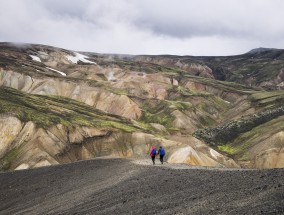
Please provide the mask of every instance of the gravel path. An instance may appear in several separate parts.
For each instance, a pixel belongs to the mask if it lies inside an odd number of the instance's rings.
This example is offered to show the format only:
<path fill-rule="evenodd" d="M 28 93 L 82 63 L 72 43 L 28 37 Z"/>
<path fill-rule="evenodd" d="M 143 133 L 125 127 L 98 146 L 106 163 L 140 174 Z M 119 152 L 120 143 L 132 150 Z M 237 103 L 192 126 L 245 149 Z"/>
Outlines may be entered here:
<path fill-rule="evenodd" d="M 29 170 L 10 172 L 0 174 L 0 214 L 132 214 L 284 214 L 284 169 L 260 170 L 221 169 L 199 168 L 189 166 L 182 164 L 151 165 L 151 160 L 109 159 L 96 159 L 76 163 Z"/>

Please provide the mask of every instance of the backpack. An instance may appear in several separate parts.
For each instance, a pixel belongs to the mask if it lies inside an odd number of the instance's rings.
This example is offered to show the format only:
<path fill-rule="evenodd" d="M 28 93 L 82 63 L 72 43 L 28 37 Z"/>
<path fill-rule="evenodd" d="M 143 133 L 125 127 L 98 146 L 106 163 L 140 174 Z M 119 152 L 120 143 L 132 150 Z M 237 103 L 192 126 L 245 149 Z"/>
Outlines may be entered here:
<path fill-rule="evenodd" d="M 165 151 L 162 147 L 159 151 L 159 154 L 163 156 L 164 154 L 165 156 Z"/>
<path fill-rule="evenodd" d="M 151 153 L 153 157 L 154 156 L 155 156 L 157 152 L 156 153 L 156 148 L 154 148 Z"/>

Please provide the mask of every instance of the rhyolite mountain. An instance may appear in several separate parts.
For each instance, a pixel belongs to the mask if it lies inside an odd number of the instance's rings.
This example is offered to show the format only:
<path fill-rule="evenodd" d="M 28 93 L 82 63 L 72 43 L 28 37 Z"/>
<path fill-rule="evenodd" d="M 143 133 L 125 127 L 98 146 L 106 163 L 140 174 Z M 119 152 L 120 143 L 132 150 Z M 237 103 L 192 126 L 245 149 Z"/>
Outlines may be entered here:
<path fill-rule="evenodd" d="M 259 48 L 242 55 L 230 56 L 204 57 L 161 55 L 157 56 L 141 55 L 137 56 L 78 52 L 42 45 L 0 43 L 0 169 L 5 170 L 24 169 L 71 162 L 102 156 L 129 157 L 139 158 L 148 156 L 150 145 L 163 146 L 167 149 L 167 161 L 171 163 L 185 163 L 196 165 L 219 167 L 274 168 L 284 168 L 284 50 Z"/>

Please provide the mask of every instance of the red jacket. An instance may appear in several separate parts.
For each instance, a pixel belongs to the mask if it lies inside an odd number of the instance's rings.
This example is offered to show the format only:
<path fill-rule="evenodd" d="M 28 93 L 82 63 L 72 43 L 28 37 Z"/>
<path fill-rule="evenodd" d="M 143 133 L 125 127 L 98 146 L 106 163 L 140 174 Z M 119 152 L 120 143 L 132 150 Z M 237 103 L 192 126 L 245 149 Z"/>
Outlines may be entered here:
<path fill-rule="evenodd" d="M 152 153 L 154 149 L 156 150 L 155 146 L 151 146 L 150 152 L 150 156 L 156 156 L 157 154 L 157 150 L 155 154 Z"/>

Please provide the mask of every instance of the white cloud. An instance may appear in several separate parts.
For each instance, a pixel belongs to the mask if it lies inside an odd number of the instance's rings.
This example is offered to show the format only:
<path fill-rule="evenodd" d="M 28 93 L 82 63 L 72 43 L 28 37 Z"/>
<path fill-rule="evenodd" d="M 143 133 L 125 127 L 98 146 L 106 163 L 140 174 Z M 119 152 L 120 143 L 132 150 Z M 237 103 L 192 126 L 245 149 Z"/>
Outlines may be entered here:
<path fill-rule="evenodd" d="M 284 48 L 284 26 L 282 22 L 284 15 L 282 11 L 284 7 L 284 1 L 278 0 L 158 0 L 94 0 L 84 0 L 80 1 L 64 0 L 59 1 L 51 0 L 12 0 L 6 1 L 0 0 L 1 9 L 0 18 L 0 41 L 35 43 L 46 44 L 81 51 L 88 51 L 108 53 L 141 54 L 169 54 L 192 55 L 221 55 L 238 54 L 260 46 L 265 47 Z"/>

